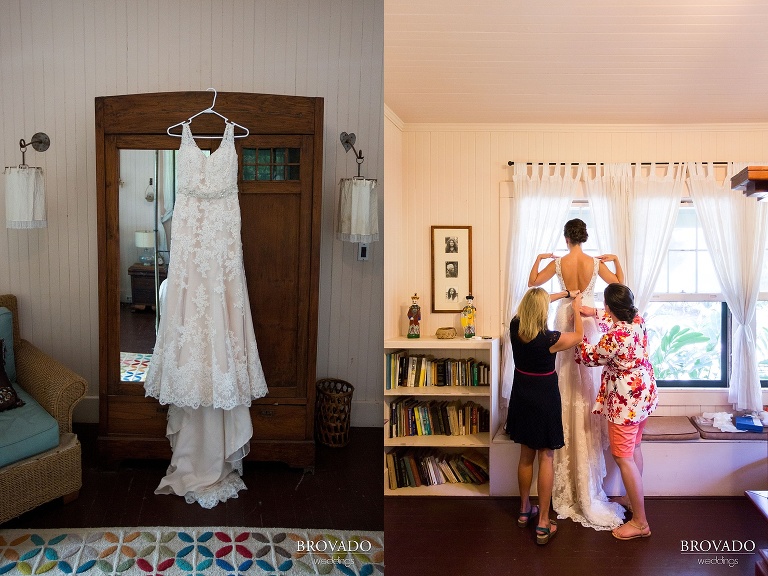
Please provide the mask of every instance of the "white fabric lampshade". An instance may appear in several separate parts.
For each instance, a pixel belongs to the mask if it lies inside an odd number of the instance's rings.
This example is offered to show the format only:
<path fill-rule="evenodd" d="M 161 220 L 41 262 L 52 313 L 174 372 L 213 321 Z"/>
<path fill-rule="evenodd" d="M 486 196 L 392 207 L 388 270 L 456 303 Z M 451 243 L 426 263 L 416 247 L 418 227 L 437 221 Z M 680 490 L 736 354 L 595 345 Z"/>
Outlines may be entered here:
<path fill-rule="evenodd" d="M 379 236 L 378 223 L 378 194 L 376 188 L 377 181 L 359 178 L 351 178 L 340 180 L 340 194 L 337 238 L 343 241 L 365 243 L 377 241 Z"/>
<path fill-rule="evenodd" d="M 6 218 L 7 228 L 20 229 L 47 228 L 45 193 L 43 173 L 42 168 L 36 167 L 20 166 L 22 167 L 6 167 L 5 174 Z"/>
<path fill-rule="evenodd" d="M 141 248 L 154 248 L 155 244 L 155 235 L 153 231 L 135 231 L 135 243 L 136 247 Z"/>

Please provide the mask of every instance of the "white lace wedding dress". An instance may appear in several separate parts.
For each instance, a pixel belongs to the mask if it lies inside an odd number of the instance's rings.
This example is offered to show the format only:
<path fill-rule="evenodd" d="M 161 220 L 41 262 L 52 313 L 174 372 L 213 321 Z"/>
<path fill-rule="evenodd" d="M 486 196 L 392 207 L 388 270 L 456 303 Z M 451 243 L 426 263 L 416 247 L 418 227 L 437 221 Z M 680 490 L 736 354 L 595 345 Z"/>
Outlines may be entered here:
<path fill-rule="evenodd" d="M 178 156 L 178 190 L 172 226 L 172 243 L 162 312 L 154 351 L 145 383 L 146 394 L 169 406 L 167 433 L 173 452 L 170 467 L 154 493 L 180 495 L 209 509 L 245 488 L 242 480 L 242 460 L 248 453 L 252 427 L 248 408 L 252 399 L 266 396 L 267 389 L 255 338 L 242 258 L 241 223 L 237 184 L 238 165 L 233 125 L 227 124 L 221 145 L 208 157 L 195 144 L 188 124 L 184 124 Z"/>
<path fill-rule="evenodd" d="M 603 488 L 603 482 L 606 472 L 603 449 L 608 446 L 605 419 L 590 412 L 600 385 L 601 368 L 588 368 L 576 363 L 573 349 L 557 352 L 556 367 L 562 404 L 565 447 L 555 451 L 554 468 L 553 507 L 559 518 L 569 518 L 586 526 L 600 530 L 613 528 L 623 524 L 623 509 L 619 504 L 609 502 Z M 557 304 L 554 325 L 554 329 L 563 332 L 573 331 L 573 313 L 570 299 L 560 299 Z M 588 286 L 583 293 L 583 305 L 594 307 L 594 286 L 598 276 L 599 260 L 595 259 L 593 275 Z M 600 336 L 594 318 L 584 318 L 584 335 L 592 342 L 596 342 Z M 566 289 L 561 270 L 561 265 L 559 257 L 556 261 L 556 273 L 562 290 Z"/>

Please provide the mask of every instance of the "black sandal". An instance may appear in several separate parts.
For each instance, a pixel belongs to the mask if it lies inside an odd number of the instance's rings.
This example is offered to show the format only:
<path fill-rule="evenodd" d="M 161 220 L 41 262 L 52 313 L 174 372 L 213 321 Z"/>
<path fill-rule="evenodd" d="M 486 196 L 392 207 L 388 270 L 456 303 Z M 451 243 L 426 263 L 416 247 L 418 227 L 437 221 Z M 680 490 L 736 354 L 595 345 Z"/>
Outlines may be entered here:
<path fill-rule="evenodd" d="M 528 524 L 531 518 L 538 515 L 539 509 L 537 505 L 532 505 L 528 512 L 523 513 L 522 511 L 519 515 L 517 522 L 518 527 L 525 528 Z"/>

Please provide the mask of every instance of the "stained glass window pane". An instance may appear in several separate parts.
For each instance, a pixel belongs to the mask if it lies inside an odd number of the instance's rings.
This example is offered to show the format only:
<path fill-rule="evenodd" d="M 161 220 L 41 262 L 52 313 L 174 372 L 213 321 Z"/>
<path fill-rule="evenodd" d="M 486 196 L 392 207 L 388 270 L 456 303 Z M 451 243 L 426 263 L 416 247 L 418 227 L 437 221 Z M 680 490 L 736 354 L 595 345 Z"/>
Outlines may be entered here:
<path fill-rule="evenodd" d="M 270 166 L 269 165 L 265 166 L 257 166 L 257 180 L 262 181 L 267 181 L 271 179 L 271 173 Z"/>
<path fill-rule="evenodd" d="M 244 148 L 242 153 L 243 173 L 242 177 L 243 181 L 271 181 L 300 180 L 300 148 Z"/>
<path fill-rule="evenodd" d="M 262 148 L 258 150 L 258 164 L 271 164 L 271 156 L 272 150 L 268 148 Z"/>
<path fill-rule="evenodd" d="M 256 167 L 252 165 L 243 165 L 243 181 L 252 181 L 256 179 Z"/>

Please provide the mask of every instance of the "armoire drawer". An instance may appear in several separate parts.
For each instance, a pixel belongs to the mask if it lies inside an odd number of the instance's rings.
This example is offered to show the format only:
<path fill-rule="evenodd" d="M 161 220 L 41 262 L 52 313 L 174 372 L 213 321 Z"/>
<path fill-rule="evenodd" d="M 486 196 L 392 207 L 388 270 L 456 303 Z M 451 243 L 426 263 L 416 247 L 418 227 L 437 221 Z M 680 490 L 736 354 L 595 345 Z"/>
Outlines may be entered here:
<path fill-rule="evenodd" d="M 301 405 L 257 404 L 252 404 L 250 409 L 254 433 L 252 439 L 257 440 L 304 440 L 306 425 L 306 407 Z"/>
<path fill-rule="evenodd" d="M 141 398 L 120 397 L 109 399 L 109 434 L 136 435 L 147 437 L 165 437 L 166 432 L 168 405 L 162 405 L 156 400 L 149 398 Z"/>

